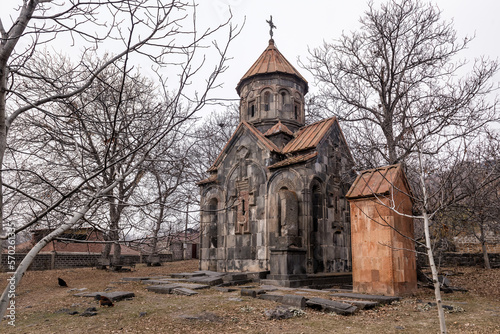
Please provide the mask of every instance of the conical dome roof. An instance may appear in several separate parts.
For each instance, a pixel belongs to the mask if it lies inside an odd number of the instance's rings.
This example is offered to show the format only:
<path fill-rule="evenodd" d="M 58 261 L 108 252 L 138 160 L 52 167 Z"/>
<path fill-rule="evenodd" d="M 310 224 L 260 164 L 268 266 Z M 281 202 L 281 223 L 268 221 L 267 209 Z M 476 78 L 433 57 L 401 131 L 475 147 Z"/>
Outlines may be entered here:
<path fill-rule="evenodd" d="M 281 73 L 293 75 L 297 77 L 305 83 L 305 93 L 307 93 L 308 87 L 307 81 L 290 63 L 280 52 L 276 47 L 273 39 L 269 39 L 269 44 L 265 51 L 261 55 L 240 80 L 236 88 L 239 95 L 242 84 L 245 80 L 258 75 L 277 73 Z"/>

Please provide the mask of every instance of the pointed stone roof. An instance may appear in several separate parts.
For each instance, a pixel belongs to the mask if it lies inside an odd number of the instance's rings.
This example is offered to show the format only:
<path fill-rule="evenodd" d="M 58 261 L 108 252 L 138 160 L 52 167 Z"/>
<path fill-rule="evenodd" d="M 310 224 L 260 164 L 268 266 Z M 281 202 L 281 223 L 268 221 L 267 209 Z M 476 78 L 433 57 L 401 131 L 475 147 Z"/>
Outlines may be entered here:
<path fill-rule="evenodd" d="M 267 137 L 269 136 L 281 133 L 284 133 L 290 136 L 293 136 L 293 132 L 286 127 L 286 125 L 282 124 L 281 121 L 277 121 L 279 122 L 276 124 L 263 134 Z"/>
<path fill-rule="evenodd" d="M 240 132 L 244 129 L 248 130 L 251 133 L 256 137 L 258 143 L 262 144 L 265 148 L 272 152 L 277 152 L 277 153 L 281 152 L 279 148 L 270 140 L 266 138 L 263 134 L 252 125 L 245 121 L 241 121 L 237 128 L 222 150 L 219 154 L 216 160 L 213 164 L 206 172 L 213 172 L 217 171 L 218 166 L 221 162 L 225 156 L 227 150 L 231 144 L 237 137 Z"/>
<path fill-rule="evenodd" d="M 240 80 L 236 88 L 239 94 L 242 83 L 247 79 L 257 75 L 276 73 L 282 73 L 296 76 L 306 84 L 306 94 L 308 89 L 308 85 L 307 81 L 280 52 L 276 47 L 273 39 L 270 39 L 268 47 L 266 49 Z"/>

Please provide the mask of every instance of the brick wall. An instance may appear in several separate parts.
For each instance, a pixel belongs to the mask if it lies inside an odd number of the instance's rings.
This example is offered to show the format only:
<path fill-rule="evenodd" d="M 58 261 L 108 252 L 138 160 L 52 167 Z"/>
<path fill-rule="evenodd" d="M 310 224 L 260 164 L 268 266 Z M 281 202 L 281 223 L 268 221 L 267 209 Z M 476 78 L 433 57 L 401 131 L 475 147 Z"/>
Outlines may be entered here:
<path fill-rule="evenodd" d="M 38 270 L 59 269 L 68 268 L 91 267 L 96 266 L 100 253 L 40 253 L 34 259 L 28 270 Z M 125 263 L 140 263 L 143 259 L 138 255 L 123 255 L 122 257 Z M 7 267 L 8 255 L 2 253 L 0 263 L 0 271 L 5 272 L 12 271 Z M 26 255 L 26 253 L 18 253 L 14 255 L 16 267 L 20 264 L 22 260 Z M 160 254 L 160 262 L 168 262 L 172 261 L 172 254 Z"/>

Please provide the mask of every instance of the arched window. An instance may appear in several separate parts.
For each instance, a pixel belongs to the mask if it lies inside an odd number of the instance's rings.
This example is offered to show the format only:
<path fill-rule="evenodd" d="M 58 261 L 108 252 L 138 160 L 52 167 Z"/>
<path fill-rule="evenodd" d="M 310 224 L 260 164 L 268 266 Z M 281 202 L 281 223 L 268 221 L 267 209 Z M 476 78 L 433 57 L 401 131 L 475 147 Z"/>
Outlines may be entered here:
<path fill-rule="evenodd" d="M 218 226 L 218 215 L 217 213 L 218 203 L 217 199 L 213 198 L 212 198 L 209 203 L 209 208 L 210 222 L 208 234 L 210 242 L 210 248 L 217 248 L 218 246 L 218 229 L 217 224 Z"/>
<path fill-rule="evenodd" d="M 323 202 L 321 194 L 321 190 L 319 185 L 314 185 L 312 189 L 312 208 L 313 228 L 313 232 L 318 232 L 319 228 L 318 227 L 319 220 L 323 218 L 323 209 L 322 202 Z"/>
<path fill-rule="evenodd" d="M 255 115 L 255 105 L 254 101 L 252 101 L 249 106 L 249 114 L 250 118 L 253 118 Z"/>
<path fill-rule="evenodd" d="M 271 96 L 269 92 L 265 92 L 264 97 L 264 111 L 269 111 L 270 109 Z"/>
<path fill-rule="evenodd" d="M 299 108 L 298 104 L 295 104 L 294 108 L 295 116 L 296 121 L 298 118 L 298 112 Z"/>
<path fill-rule="evenodd" d="M 288 100 L 288 98 L 287 93 L 283 91 L 282 93 L 281 91 L 281 105 L 282 109 L 284 109 L 286 104 L 287 104 Z"/>

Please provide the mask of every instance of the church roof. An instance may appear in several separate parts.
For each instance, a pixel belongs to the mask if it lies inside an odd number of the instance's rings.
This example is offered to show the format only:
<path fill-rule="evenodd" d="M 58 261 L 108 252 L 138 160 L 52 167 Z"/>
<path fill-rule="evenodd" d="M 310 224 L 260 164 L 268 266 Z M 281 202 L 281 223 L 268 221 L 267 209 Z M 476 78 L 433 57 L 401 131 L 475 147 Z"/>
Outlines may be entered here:
<path fill-rule="evenodd" d="M 216 171 L 219 164 L 223 159 L 225 157 L 225 153 L 230 144 L 236 138 L 238 133 L 244 128 L 248 129 L 252 134 L 254 134 L 258 141 L 271 151 L 274 152 L 280 153 L 281 151 L 273 142 L 268 139 L 258 130 L 252 125 L 246 121 L 242 121 L 239 125 L 218 156 L 216 160 L 213 164 L 209 169 L 208 172 Z"/>
<path fill-rule="evenodd" d="M 306 93 L 307 91 L 307 81 L 291 64 L 280 52 L 276 47 L 273 39 L 270 39 L 268 47 L 266 49 L 257 60 L 244 75 L 240 80 L 237 86 L 237 89 L 239 93 L 239 88 L 244 80 L 245 80 L 256 75 L 264 74 L 279 73 L 283 73 L 293 75 L 304 81 L 306 84 Z"/>
<path fill-rule="evenodd" d="M 332 125 L 336 122 L 336 118 L 334 117 L 332 118 L 326 119 L 301 128 L 296 135 L 297 136 L 293 139 L 283 148 L 282 153 L 284 154 L 301 151 L 309 149 L 316 148 L 319 143 L 325 136 L 327 132 L 331 129 Z"/>
<path fill-rule="evenodd" d="M 279 122 L 276 124 L 267 131 L 264 134 L 265 137 L 270 136 L 276 134 L 283 133 L 293 136 L 293 132 L 286 127 L 286 125 L 282 124 L 281 121 L 277 121 Z"/>
<path fill-rule="evenodd" d="M 402 178 L 404 186 L 408 189 L 400 189 L 400 191 L 411 193 L 411 189 L 408 184 L 408 182 L 403 172 L 401 164 L 394 164 L 396 165 L 391 165 L 363 171 L 359 174 L 346 195 L 347 198 L 352 199 L 364 197 L 369 197 L 389 194 L 392 188 L 394 188 L 398 178 Z"/>
<path fill-rule="evenodd" d="M 268 167 L 270 169 L 274 169 L 298 163 L 303 162 L 310 160 L 314 158 L 318 155 L 317 151 L 305 154 L 292 157 L 278 162 Z"/>

